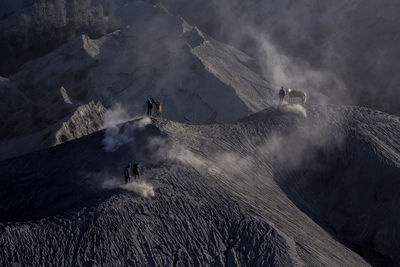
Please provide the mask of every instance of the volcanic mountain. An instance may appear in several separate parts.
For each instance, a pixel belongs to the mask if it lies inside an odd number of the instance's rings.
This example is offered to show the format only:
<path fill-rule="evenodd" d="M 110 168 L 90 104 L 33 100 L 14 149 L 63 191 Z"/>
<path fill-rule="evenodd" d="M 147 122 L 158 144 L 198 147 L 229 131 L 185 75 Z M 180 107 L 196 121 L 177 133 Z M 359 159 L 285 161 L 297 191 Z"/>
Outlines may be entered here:
<path fill-rule="evenodd" d="M 361 104 L 397 114 L 396 37 L 392 34 L 396 24 L 397 5 L 387 1 L 311 1 L 306 5 L 299 1 L 190 1 L 132 1 L 120 0 L 24 1 L 0 2 L 0 50 L 5 52 L 0 57 L 0 126 L 0 266 L 65 265 L 69 266 L 160 265 L 201 266 L 396 266 L 400 265 L 398 198 L 400 171 L 400 118 L 377 110 L 348 104 Z M 308 96 L 306 105 L 277 103 L 277 90 L 282 86 L 304 90 Z M 144 116 L 146 99 L 150 96 L 163 103 L 162 117 Z M 141 176 L 125 184 L 124 171 L 133 161 L 140 164 Z"/>
<path fill-rule="evenodd" d="M 230 124 L 214 124 L 202 126 L 189 125 L 162 119 L 136 119 L 55 147 L 1 162 L 1 223 L 2 265 L 13 263 L 28 265 L 50 264 L 85 265 L 129 264 L 138 265 L 161 265 L 184 264 L 307 266 L 368 265 L 365 260 L 375 264 L 399 265 L 398 224 L 396 213 L 398 202 L 396 195 L 400 170 L 399 118 L 365 108 L 336 106 L 309 106 L 305 113 L 299 108 L 283 107 L 279 110 L 270 108 Z M 123 185 L 123 167 L 132 160 L 139 161 L 142 168 L 142 176 L 131 184 Z"/>

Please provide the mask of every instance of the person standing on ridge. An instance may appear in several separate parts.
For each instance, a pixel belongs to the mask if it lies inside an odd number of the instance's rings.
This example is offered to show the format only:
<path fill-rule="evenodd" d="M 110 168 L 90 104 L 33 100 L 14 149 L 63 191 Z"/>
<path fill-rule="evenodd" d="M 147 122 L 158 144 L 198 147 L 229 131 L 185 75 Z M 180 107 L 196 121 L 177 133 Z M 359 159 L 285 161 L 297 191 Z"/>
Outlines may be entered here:
<path fill-rule="evenodd" d="M 280 100 L 279 105 L 281 105 L 283 101 L 286 94 L 285 90 L 284 90 L 283 86 L 282 86 L 279 92 L 279 96 Z"/>
<path fill-rule="evenodd" d="M 126 184 L 130 182 L 130 174 L 129 172 L 131 167 L 131 163 L 130 165 L 129 163 L 125 169 L 124 173 L 125 179 L 125 184 Z"/>
<path fill-rule="evenodd" d="M 147 100 L 146 102 L 147 104 L 147 115 L 150 116 L 151 116 L 153 105 L 154 103 L 155 105 L 155 103 L 154 99 L 150 96 Z"/>
<path fill-rule="evenodd" d="M 132 176 L 136 177 L 135 178 L 135 179 L 138 178 L 139 178 L 140 174 L 140 168 L 138 163 L 134 162 L 132 165 Z"/>

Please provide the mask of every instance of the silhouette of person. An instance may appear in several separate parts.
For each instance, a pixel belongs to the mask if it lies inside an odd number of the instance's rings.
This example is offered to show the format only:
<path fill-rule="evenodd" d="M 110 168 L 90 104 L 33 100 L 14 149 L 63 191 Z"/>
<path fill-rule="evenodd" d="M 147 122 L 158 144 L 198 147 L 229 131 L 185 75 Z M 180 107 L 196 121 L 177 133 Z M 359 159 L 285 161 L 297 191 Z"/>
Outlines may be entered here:
<path fill-rule="evenodd" d="M 134 179 L 139 178 L 140 174 L 140 169 L 139 164 L 134 162 L 132 165 L 132 176 L 133 176 L 136 178 Z"/>
<path fill-rule="evenodd" d="M 279 96 L 280 100 L 279 105 L 281 105 L 283 101 L 286 94 L 284 89 L 282 86 L 279 92 Z"/>
<path fill-rule="evenodd" d="M 129 183 L 130 181 L 130 173 L 129 173 L 131 166 L 131 164 L 128 164 L 125 169 L 124 173 L 125 179 L 125 184 Z"/>
<path fill-rule="evenodd" d="M 147 104 L 147 115 L 150 116 L 151 116 L 152 111 L 153 107 L 153 103 L 154 105 L 155 103 L 154 99 L 150 96 L 147 100 L 146 102 Z"/>

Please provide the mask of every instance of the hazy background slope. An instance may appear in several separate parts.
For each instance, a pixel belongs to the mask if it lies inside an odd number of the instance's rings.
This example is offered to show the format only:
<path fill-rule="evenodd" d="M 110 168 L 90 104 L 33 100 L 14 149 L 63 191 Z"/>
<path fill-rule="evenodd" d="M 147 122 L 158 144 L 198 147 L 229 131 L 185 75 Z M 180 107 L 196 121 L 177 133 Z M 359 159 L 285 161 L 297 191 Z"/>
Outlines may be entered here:
<path fill-rule="evenodd" d="M 198 124 L 233 121 L 266 107 L 272 103 L 274 94 L 267 81 L 258 73 L 252 70 L 255 60 L 231 46 L 216 41 L 178 17 L 170 15 L 162 8 L 140 1 L 122 3 L 115 7 L 115 14 L 119 18 L 121 29 L 92 40 L 88 35 L 81 35 L 55 49 L 46 55 L 30 61 L 25 64 L 15 73 L 8 78 L 2 78 L 0 89 L 4 98 L 4 105 L 0 111 L 2 123 L 0 129 L 2 140 L 0 144 L 4 150 L 0 158 L 7 158 L 59 143 L 92 132 L 101 128 L 106 109 L 113 108 L 115 104 L 122 105 L 129 115 L 143 115 L 146 111 L 145 101 L 150 95 L 157 100 L 163 102 L 163 116 L 178 121 Z M 87 116 L 76 125 L 77 134 L 63 134 L 64 138 L 56 137 L 62 123 L 69 120 L 79 108 L 92 116 Z M 98 125 L 89 131 L 80 131 L 88 125 Z M 92 100 L 97 105 L 88 105 Z"/>
<path fill-rule="evenodd" d="M 399 27 L 400 22 L 397 15 L 400 5 L 391 0 L 379 1 L 368 0 L 340 1 L 296 1 L 292 0 L 276 1 L 212 1 L 163 1 L 147 1 L 165 11 L 184 18 L 190 24 L 197 26 L 204 32 L 218 40 L 232 45 L 257 59 L 262 67 L 262 74 L 271 82 L 273 87 L 285 86 L 303 88 L 317 95 L 321 93 L 327 96 L 329 102 L 358 104 L 393 113 L 399 114 L 399 108 L 397 104 L 399 81 L 396 74 L 399 70 L 398 35 L 395 30 Z M 96 1 L 87 0 L 61 1 L 32 1 L 1 2 L 0 11 L 0 29 L 2 50 L 8 52 L 2 54 L 0 75 L 8 76 L 29 59 L 46 54 L 55 48 L 83 33 L 87 34 L 93 39 L 122 27 L 125 23 L 118 10 L 137 1 L 108 0 Z M 146 14 L 129 11 L 130 17 L 143 17 L 137 14 Z"/>
<path fill-rule="evenodd" d="M 0 43 L 2 48 L 1 75 L 0 92 L 3 96 L 0 117 L 2 123 L 0 128 L 1 146 L 8 148 L 16 146 L 15 151 L 4 153 L 2 158 L 18 155 L 39 148 L 55 144 L 54 139 L 60 123 L 68 120 L 79 107 L 93 101 L 108 109 L 117 102 L 122 103 L 130 115 L 137 115 L 145 113 L 144 100 L 150 94 L 164 102 L 164 117 L 174 120 L 200 124 L 232 121 L 271 105 L 279 86 L 298 88 L 307 91 L 309 101 L 316 103 L 333 103 L 362 105 L 397 114 L 398 82 L 396 72 L 399 68 L 397 36 L 393 29 L 397 28 L 398 20 L 395 14 L 400 6 L 390 1 L 306 1 L 249 1 L 245 3 L 238 1 L 158 1 L 86 0 L 58 1 L 25 1 L 5 2 L 0 4 Z M 93 124 L 88 117 L 85 123 Z M 92 109 L 88 113 L 97 113 Z"/>
<path fill-rule="evenodd" d="M 247 1 L 190 1 L 192 2 L 163 0 L 162 2 L 171 12 L 181 15 L 190 23 L 194 24 L 218 40 L 229 43 L 258 59 L 263 67 L 263 73 L 274 87 L 283 86 L 304 88 L 312 93 L 322 93 L 328 97 L 328 102 L 356 104 L 398 114 L 400 110 L 396 100 L 399 96 L 399 81 L 397 73 L 400 69 L 399 36 L 396 30 L 400 25 L 400 20 L 397 14 L 400 8 L 400 4 L 390 0 L 380 1 L 343 0 L 337 1 L 302 1 L 290 0 L 276 1 L 272 0 L 262 1 L 255 0 Z"/>

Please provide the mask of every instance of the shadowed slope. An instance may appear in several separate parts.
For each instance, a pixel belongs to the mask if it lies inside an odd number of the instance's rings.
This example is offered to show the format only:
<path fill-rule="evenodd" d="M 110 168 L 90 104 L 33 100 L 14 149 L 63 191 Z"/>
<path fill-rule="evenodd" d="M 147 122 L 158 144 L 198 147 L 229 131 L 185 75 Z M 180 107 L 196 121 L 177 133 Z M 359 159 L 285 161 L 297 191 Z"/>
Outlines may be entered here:
<path fill-rule="evenodd" d="M 2 261 L 12 261 L 27 264 L 53 263 L 78 264 L 179 264 L 234 264 L 257 265 L 358 266 L 366 264 L 359 256 L 334 239 L 331 235 L 337 235 L 341 240 L 361 247 L 365 257 L 374 262 L 396 263 L 397 246 L 395 237 L 376 240 L 371 247 L 369 236 L 379 237 L 378 232 L 397 232 L 398 217 L 391 216 L 387 222 L 372 218 L 380 218 L 397 204 L 397 198 L 388 196 L 383 203 L 379 193 L 368 202 L 363 202 L 382 180 L 381 173 L 370 172 L 368 168 L 376 168 L 385 171 L 385 185 L 389 181 L 395 182 L 398 176 L 398 142 L 386 136 L 399 133 L 399 118 L 362 108 L 329 106 L 325 107 L 310 106 L 306 112 L 307 117 L 290 109 L 268 109 L 233 124 L 200 126 L 191 126 L 160 119 L 146 126 L 129 128 L 139 121 L 129 122 L 118 127 L 118 134 L 133 137 L 117 146 L 114 152 L 104 152 L 102 143 L 109 132 L 99 132 L 45 151 L 1 162 L 0 170 L 7 175 L 1 181 L 5 189 L 1 196 L 2 219 L 0 244 L 14 244 L 3 248 Z M 134 159 L 141 162 L 144 174 L 140 179 L 155 186 L 155 197 L 145 198 L 121 187 L 123 167 Z M 352 177 L 363 177 L 363 172 L 369 172 L 363 187 L 357 186 L 357 180 L 350 181 Z M 337 171 L 328 176 L 323 172 L 322 163 Z M 379 124 L 379 133 L 371 134 L 373 122 Z M 336 161 L 341 157 L 365 160 L 359 161 Z M 113 188 L 101 186 L 117 179 Z M 333 228 L 330 234 L 321 227 Z M 370 220 L 360 220 L 366 213 Z M 361 158 L 359 153 L 370 159 Z M 326 199 L 319 197 L 328 194 Z"/>

